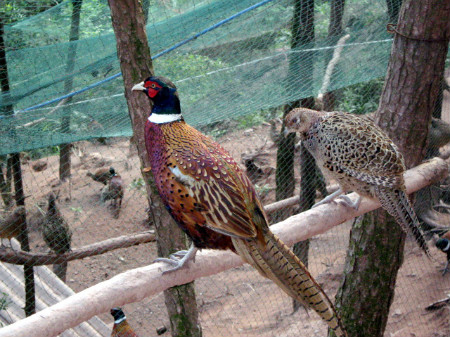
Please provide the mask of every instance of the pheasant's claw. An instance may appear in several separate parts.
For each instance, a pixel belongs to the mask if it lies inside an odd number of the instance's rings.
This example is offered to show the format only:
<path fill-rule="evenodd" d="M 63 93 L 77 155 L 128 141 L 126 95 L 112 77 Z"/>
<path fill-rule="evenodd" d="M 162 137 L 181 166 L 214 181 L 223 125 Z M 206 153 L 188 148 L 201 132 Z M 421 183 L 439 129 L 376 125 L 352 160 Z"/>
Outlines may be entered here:
<path fill-rule="evenodd" d="M 361 201 L 361 197 L 359 195 L 358 198 L 356 201 L 352 201 L 351 198 L 346 195 L 342 195 L 340 196 L 339 197 L 339 202 L 349 207 L 355 209 L 353 210 L 358 210 Z"/>
<path fill-rule="evenodd" d="M 170 258 L 173 259 L 178 259 L 183 258 L 187 253 L 188 255 L 188 250 L 182 250 L 178 251 L 170 255 Z"/>
<path fill-rule="evenodd" d="M 341 188 L 338 189 L 338 190 L 331 194 L 326 197 L 312 206 L 311 208 L 314 208 L 318 206 L 323 204 L 332 202 L 336 197 L 340 196 L 343 192 Z"/>
<path fill-rule="evenodd" d="M 185 250 L 179 251 L 170 255 L 169 258 L 158 258 L 153 261 L 156 262 L 162 262 L 167 263 L 173 266 L 173 268 L 163 271 L 162 275 L 163 274 L 164 274 L 178 270 L 184 267 L 184 266 L 187 262 L 191 260 L 195 261 L 195 257 L 197 250 L 197 248 L 192 244 L 189 250 Z"/>

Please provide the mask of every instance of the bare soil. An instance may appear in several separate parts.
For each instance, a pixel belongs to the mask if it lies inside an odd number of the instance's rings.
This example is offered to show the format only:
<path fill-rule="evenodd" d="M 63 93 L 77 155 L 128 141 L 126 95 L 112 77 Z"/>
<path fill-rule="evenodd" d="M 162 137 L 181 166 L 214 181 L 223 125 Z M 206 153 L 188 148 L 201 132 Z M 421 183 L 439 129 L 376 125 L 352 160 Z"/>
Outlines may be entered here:
<path fill-rule="evenodd" d="M 30 210 L 45 199 L 46 194 L 51 190 L 59 190 L 59 206 L 73 230 L 73 248 L 118 236 L 148 230 L 146 210 L 147 204 L 144 188 L 139 188 L 140 167 L 137 155 L 126 139 L 116 139 L 105 145 L 95 142 L 81 142 L 76 145 L 72 161 L 73 169 L 71 180 L 62 184 L 58 183 L 58 158 L 54 156 L 42 159 L 48 163 L 47 169 L 36 173 L 31 167 L 34 162 L 29 160 L 23 167 L 27 204 Z M 242 266 L 209 278 L 196 280 L 197 297 L 204 336 L 326 336 L 326 327 L 314 312 L 301 309 L 293 314 L 291 299 L 269 281 L 263 278 L 248 266 Z M 398 277 L 395 295 L 385 336 L 410 337 L 441 337 L 450 335 L 449 312 L 446 306 L 434 311 L 426 311 L 425 307 L 435 301 L 446 297 L 450 290 L 450 273 L 442 277 L 440 270 L 445 262 L 445 256 L 430 244 L 435 263 L 431 262 L 408 240 L 405 252 L 405 260 Z M 156 256 L 155 242 L 135 247 L 113 251 L 99 256 L 71 262 L 68 269 L 67 284 L 76 291 L 80 291 L 126 270 L 150 264 Z M 312 273 L 324 287 L 329 296 L 333 298 L 340 284 L 351 223 L 346 223 L 323 235 L 312 238 L 309 265 Z M 275 167 L 276 150 L 270 138 L 270 125 L 264 124 L 251 129 L 233 132 L 219 139 L 220 143 L 239 161 L 242 153 L 258 150 L 265 144 L 263 151 L 267 151 L 265 168 Z M 123 307 L 130 322 L 140 336 L 156 336 L 156 329 L 164 325 L 170 329 L 164 305 L 164 298 L 161 294 L 139 303 L 133 303 Z M 100 191 L 103 185 L 86 176 L 86 172 L 112 165 L 123 178 L 126 187 L 125 196 L 118 220 L 114 218 L 111 206 L 100 201 Z M 274 171 L 257 182 L 266 204 L 274 201 Z M 38 227 L 31 234 L 34 251 L 47 251 Z M 107 312 L 99 316 L 106 322 L 112 325 L 112 318 Z"/>

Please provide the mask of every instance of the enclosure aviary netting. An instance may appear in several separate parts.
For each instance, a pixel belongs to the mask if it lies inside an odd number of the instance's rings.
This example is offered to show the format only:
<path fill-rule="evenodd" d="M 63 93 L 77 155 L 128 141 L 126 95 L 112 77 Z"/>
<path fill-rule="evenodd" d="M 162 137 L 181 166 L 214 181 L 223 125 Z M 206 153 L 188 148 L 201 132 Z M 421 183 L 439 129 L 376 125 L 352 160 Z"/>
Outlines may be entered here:
<path fill-rule="evenodd" d="M 295 49 L 290 48 L 292 5 L 290 1 L 218 0 L 214 1 L 179 1 L 178 7 L 172 7 L 162 2 L 156 2 L 149 7 L 147 31 L 153 56 L 205 30 L 204 34 L 154 60 L 155 72 L 173 79 L 179 89 L 187 122 L 195 126 L 209 124 L 284 104 L 305 97 L 316 96 L 324 85 L 324 73 L 339 38 L 329 38 L 328 28 L 330 5 L 327 1 L 316 6 L 316 22 L 324 22 L 316 27 L 314 44 L 307 44 Z M 0 106 L 9 110 L 0 120 L 0 154 L 4 154 L 100 137 L 130 136 L 131 129 L 125 101 L 116 52 L 116 44 L 106 0 L 85 0 L 81 12 L 80 37 L 78 41 L 68 42 L 72 10 L 71 1 L 66 1 L 35 16 L 5 27 L 6 52 L 11 89 L 9 94 L 1 96 Z M 392 37 L 386 32 L 386 24 L 390 21 L 385 1 L 348 1 L 343 18 L 345 42 L 326 90 L 332 90 L 380 77 L 385 74 Z M 288 64 L 291 58 L 313 59 L 313 86 L 303 85 L 310 70 L 300 66 L 290 73 L 294 80 L 287 81 Z M 61 116 L 70 116 L 69 128 L 61 128 Z M 67 72 L 68 55 L 75 56 L 73 70 Z M 72 92 L 77 93 L 68 104 L 60 99 Z M 8 116 L 11 106 L 15 112 Z M 220 21 L 230 18 L 225 24 Z"/>

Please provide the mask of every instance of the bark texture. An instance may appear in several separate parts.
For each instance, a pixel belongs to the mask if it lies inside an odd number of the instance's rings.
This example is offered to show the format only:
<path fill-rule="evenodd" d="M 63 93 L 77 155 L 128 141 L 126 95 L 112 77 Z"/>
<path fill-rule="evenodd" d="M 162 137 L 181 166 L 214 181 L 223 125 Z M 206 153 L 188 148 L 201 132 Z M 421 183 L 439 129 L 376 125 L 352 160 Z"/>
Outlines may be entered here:
<path fill-rule="evenodd" d="M 114 31 L 116 36 L 118 53 L 124 84 L 126 97 L 132 123 L 134 138 L 137 146 L 142 168 L 149 168 L 150 166 L 145 146 L 144 131 L 144 125 L 150 113 L 149 99 L 143 95 L 138 95 L 130 90 L 133 85 L 140 82 L 149 76 L 154 75 L 145 27 L 145 17 L 140 2 L 136 0 L 109 0 Z M 172 328 L 172 336 L 201 336 L 201 330 L 198 321 L 198 313 L 193 282 L 185 285 L 165 291 L 165 295 L 168 312 Z M 142 173 L 146 186 L 151 212 L 151 216 L 157 232 L 158 242 L 158 252 L 165 255 L 187 247 L 185 236 L 170 217 L 157 193 L 152 174 L 148 169 L 143 169 Z"/>
<path fill-rule="evenodd" d="M 343 17 L 345 5 L 345 0 L 331 0 L 330 5 L 330 21 L 328 29 L 328 37 L 331 45 L 335 45 L 339 40 L 343 33 Z M 329 92 L 325 92 L 323 96 L 323 110 L 328 111 L 335 111 L 336 94 L 337 94 L 334 90 Z M 326 59 L 326 63 L 330 62 L 333 54 L 333 50 L 327 51 Z M 332 84 L 335 77 L 336 76 L 332 76 L 336 73 L 336 67 L 331 75 L 330 84 Z"/>
<path fill-rule="evenodd" d="M 450 28 L 450 1 L 432 0 L 408 0 L 403 3 L 396 29 L 385 85 L 380 100 L 380 105 L 375 117 L 376 121 L 389 135 L 404 154 L 407 167 L 411 167 L 420 163 L 425 156 L 428 127 L 438 92 L 445 59 L 447 53 Z M 393 298 L 397 272 L 402 263 L 405 235 L 394 221 L 386 212 L 380 210 L 365 217 L 361 224 L 352 229 L 342 285 L 337 294 L 336 305 L 350 336 L 368 336 L 379 337 L 383 336 Z"/>
<path fill-rule="evenodd" d="M 20 156 L 20 153 L 13 153 L 9 155 L 8 164 L 11 168 L 12 178 L 14 186 L 14 198 L 17 206 L 24 206 L 25 204 Z M 33 266 L 25 264 L 23 268 L 24 269 L 25 291 L 25 305 L 24 309 L 26 317 L 35 313 L 36 308 L 34 275 Z M 0 82 L 2 95 L 9 95 L 10 88 L 8 70 L 8 66 L 6 56 L 6 47 L 4 41 L 4 25 L 3 18 L 0 16 Z M 27 225 L 26 221 L 24 221 L 18 239 L 21 245 L 21 249 L 25 251 L 30 251 L 28 236 Z M 4 105 L 2 113 L 5 115 L 14 115 L 14 107 L 11 105 Z M 10 131 L 15 135 L 15 128 Z"/>

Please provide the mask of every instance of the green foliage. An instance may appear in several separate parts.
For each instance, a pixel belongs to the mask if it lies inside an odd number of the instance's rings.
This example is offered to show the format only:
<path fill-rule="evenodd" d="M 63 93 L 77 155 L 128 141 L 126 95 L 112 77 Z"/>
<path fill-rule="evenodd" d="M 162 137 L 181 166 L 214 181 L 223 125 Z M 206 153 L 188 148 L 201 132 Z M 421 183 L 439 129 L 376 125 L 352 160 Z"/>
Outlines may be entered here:
<path fill-rule="evenodd" d="M 128 186 L 128 190 L 136 190 L 140 192 L 141 194 L 145 194 L 146 193 L 145 188 L 145 184 L 143 178 L 139 177 L 140 178 L 134 178 L 132 181 Z"/>
<path fill-rule="evenodd" d="M 349 112 L 357 114 L 362 114 L 369 113 L 375 111 L 378 107 L 379 100 L 382 88 L 384 83 L 384 79 L 380 78 L 374 80 L 363 83 L 356 84 L 345 88 L 342 91 L 342 96 L 339 101 L 338 106 L 338 110 Z"/>
<path fill-rule="evenodd" d="M 8 294 L 4 292 L 0 292 L 0 310 L 7 310 L 8 307 L 11 302 L 11 301 Z"/>
<path fill-rule="evenodd" d="M 245 115 L 237 119 L 236 119 L 238 123 L 238 128 L 243 129 L 255 126 L 255 125 L 259 125 L 268 120 L 281 116 L 281 113 L 276 109 L 266 109 Z"/>
<path fill-rule="evenodd" d="M 59 154 L 59 146 L 51 146 L 47 147 L 36 149 L 31 150 L 26 152 L 32 160 L 35 160 L 49 156 Z"/>

